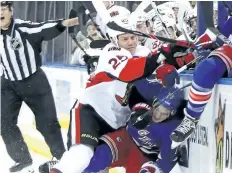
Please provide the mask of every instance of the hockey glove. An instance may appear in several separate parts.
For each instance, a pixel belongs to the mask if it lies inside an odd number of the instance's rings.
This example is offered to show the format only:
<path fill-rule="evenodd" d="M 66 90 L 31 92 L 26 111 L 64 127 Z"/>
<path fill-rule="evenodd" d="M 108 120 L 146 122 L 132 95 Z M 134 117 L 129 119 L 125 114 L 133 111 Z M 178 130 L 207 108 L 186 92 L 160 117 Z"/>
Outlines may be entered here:
<path fill-rule="evenodd" d="M 190 53 L 185 54 L 187 55 L 181 56 L 176 58 L 176 61 L 178 65 L 178 67 L 181 67 L 189 63 L 195 58 L 192 52 Z"/>
<path fill-rule="evenodd" d="M 88 74 L 90 74 L 96 70 L 98 63 L 99 57 L 97 56 L 90 56 L 86 54 L 87 55 L 83 55 L 84 60 L 87 66 L 87 70 Z"/>
<path fill-rule="evenodd" d="M 219 37 L 223 36 L 221 34 L 217 35 L 209 29 L 207 29 L 196 41 L 195 45 L 195 49 L 200 46 L 206 49 L 210 49 L 212 50 L 216 49 L 220 47 L 225 43 L 223 39 Z"/>
<path fill-rule="evenodd" d="M 175 68 L 180 68 L 180 67 L 176 59 L 176 57 L 178 57 L 183 56 L 188 54 L 186 53 L 185 53 L 187 49 L 186 47 L 172 45 L 170 44 L 163 44 L 159 49 L 158 51 L 163 54 L 166 58 L 165 62 L 171 65 L 175 66 Z"/>
<path fill-rule="evenodd" d="M 150 161 L 151 162 L 147 162 L 143 164 L 139 173 L 162 173 L 162 171 L 158 168 L 154 162 Z"/>
<path fill-rule="evenodd" d="M 129 121 L 135 128 L 139 129 L 143 129 L 147 127 L 151 121 L 151 117 L 153 116 L 150 116 L 148 111 L 152 108 L 151 107 L 145 103 L 137 103 L 137 104 L 133 106 L 130 120 Z"/>
<path fill-rule="evenodd" d="M 167 64 L 163 64 L 159 66 L 156 70 L 156 78 L 160 80 L 161 80 L 163 86 L 167 87 L 170 88 L 168 87 L 172 87 L 176 84 L 175 83 L 179 84 L 180 82 L 180 78 L 178 73 L 174 66 Z"/>

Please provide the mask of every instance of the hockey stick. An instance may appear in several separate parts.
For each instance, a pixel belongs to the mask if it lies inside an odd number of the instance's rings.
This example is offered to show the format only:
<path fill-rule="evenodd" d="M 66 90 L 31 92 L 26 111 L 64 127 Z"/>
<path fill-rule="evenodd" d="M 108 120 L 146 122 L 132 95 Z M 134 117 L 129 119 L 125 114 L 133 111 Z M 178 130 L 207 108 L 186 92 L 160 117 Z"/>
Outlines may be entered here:
<path fill-rule="evenodd" d="M 192 82 L 191 82 L 187 84 L 171 93 L 160 101 L 159 103 L 155 104 L 156 105 L 149 110 L 137 118 L 135 122 L 131 125 L 136 126 L 136 124 L 140 122 L 146 118 L 148 115 L 149 117 L 151 113 L 152 114 L 154 110 L 158 108 L 163 102 L 170 97 L 170 98 L 174 96 L 179 92 L 183 91 L 186 88 L 190 86 L 191 86 Z M 154 105 L 154 102 L 158 101 L 156 99 L 153 102 Z M 144 127 L 140 129 L 146 128 Z M 149 124 L 148 122 L 147 126 Z"/>
<path fill-rule="evenodd" d="M 192 66 L 204 58 L 202 57 L 198 57 L 196 58 L 187 64 L 178 69 L 177 72 L 180 73 Z"/>
<path fill-rule="evenodd" d="M 81 3 L 86 10 L 85 9 L 85 14 L 88 15 L 88 16 L 91 20 L 97 29 L 97 30 L 105 40 L 106 38 L 106 37 L 101 30 L 99 26 L 95 21 L 91 15 L 90 12 L 85 3 L 81 2 Z"/>
<path fill-rule="evenodd" d="M 232 10 L 230 6 L 228 5 L 226 1 L 222 1 L 229 14 L 229 16 L 232 16 Z"/>
<path fill-rule="evenodd" d="M 232 47 L 232 42 L 222 34 L 219 31 L 214 25 L 213 16 L 207 11 L 208 7 L 208 2 L 206 1 L 201 1 L 200 4 L 201 2 L 202 13 L 203 15 L 206 28 L 211 32 L 219 39 L 225 43 Z"/>
<path fill-rule="evenodd" d="M 83 48 L 78 42 L 76 38 L 76 35 L 74 31 L 74 26 L 68 28 L 68 33 L 69 35 L 76 44 L 82 51 L 84 54 L 87 54 L 85 50 Z M 75 10 L 71 9 L 69 13 L 69 18 L 72 18 L 73 16 L 77 16 L 77 12 Z"/>
<path fill-rule="evenodd" d="M 163 22 L 161 15 L 160 17 L 160 12 L 159 12 L 157 7 L 155 3 L 156 2 L 153 2 L 152 0 L 151 1 L 150 0 L 152 7 L 155 11 L 158 17 L 161 22 L 165 32 L 170 39 L 171 37 L 168 31 L 167 32 L 167 27 L 164 21 Z"/>
<path fill-rule="evenodd" d="M 147 8 L 150 4 L 151 3 L 147 0 L 145 0 L 141 2 L 134 11 L 134 13 L 138 15 L 139 14 Z"/>
<path fill-rule="evenodd" d="M 93 4 L 97 12 L 99 13 L 100 17 L 104 19 L 104 24 L 105 22 L 110 29 L 123 32 L 145 37 L 154 39 L 155 38 L 147 34 L 137 31 L 129 30 L 118 25 L 113 21 L 105 7 L 102 1 L 100 0 L 96 0 L 98 1 L 92 1 Z M 194 44 L 193 43 L 179 40 L 176 40 L 159 36 L 155 36 L 155 37 L 164 42 L 168 42 L 177 45 L 190 48 L 194 48 Z"/>
<path fill-rule="evenodd" d="M 70 32 L 70 28 L 68 32 L 69 32 L 69 35 L 75 43 L 81 50 L 86 56 L 87 54 L 85 50 L 79 43 L 76 38 L 76 37 L 75 33 Z"/>
<path fill-rule="evenodd" d="M 90 44 L 90 48 L 96 49 L 97 48 L 102 48 L 106 46 L 106 45 L 110 43 L 110 40 L 93 40 Z"/>
<path fill-rule="evenodd" d="M 150 35 L 137 31 L 131 30 L 129 30 L 118 25 L 113 21 L 109 22 L 108 21 L 107 25 L 109 28 L 115 30 L 127 33 L 129 33 L 140 36 L 154 39 L 154 37 Z M 176 40 L 155 35 L 155 37 L 164 42 L 166 42 L 180 46 L 190 48 L 194 48 L 194 44 L 191 42 L 184 41 L 180 40 Z"/>
<path fill-rule="evenodd" d="M 178 23 L 180 24 L 180 28 L 182 33 L 187 41 L 190 41 L 190 38 L 188 36 L 186 31 L 184 27 L 184 19 L 185 11 L 184 6 L 185 8 L 184 4 L 180 6 L 178 13 Z"/>

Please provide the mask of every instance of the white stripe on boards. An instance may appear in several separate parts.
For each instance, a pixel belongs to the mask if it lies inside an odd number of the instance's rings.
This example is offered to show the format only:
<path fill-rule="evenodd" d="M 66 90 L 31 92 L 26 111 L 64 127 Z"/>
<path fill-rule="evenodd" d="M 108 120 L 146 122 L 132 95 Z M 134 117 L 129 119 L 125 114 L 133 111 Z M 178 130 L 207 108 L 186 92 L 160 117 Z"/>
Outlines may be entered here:
<path fill-rule="evenodd" d="M 26 38 L 26 44 L 28 51 L 30 61 L 32 73 L 34 73 L 36 71 L 36 67 L 35 54 L 33 49 L 31 45 Z"/>
<path fill-rule="evenodd" d="M 19 29 L 23 32 L 25 32 L 29 34 L 39 33 L 40 32 L 44 29 L 46 29 L 54 27 L 54 26 L 58 24 L 56 23 L 47 23 L 39 27 L 33 28 L 21 27 L 19 26 L 18 30 Z"/>
<path fill-rule="evenodd" d="M 29 76 L 29 71 L 28 69 L 26 57 L 25 58 L 24 46 L 25 46 L 27 45 L 23 45 L 23 42 L 19 33 L 16 29 L 15 31 L 15 36 L 18 40 L 19 38 L 19 40 L 22 45 L 22 46 L 19 50 L 18 48 L 19 54 L 19 55 L 22 66 L 25 77 L 25 78 Z M 29 55 L 30 57 L 30 54 Z"/>
<path fill-rule="evenodd" d="M 10 43 L 11 37 L 9 36 L 5 37 L 7 38 L 6 40 L 8 52 L 9 52 L 10 60 L 12 64 L 17 77 L 16 81 L 17 80 L 22 80 L 22 78 L 20 70 L 17 62 L 15 53 L 13 49 L 11 47 Z"/>

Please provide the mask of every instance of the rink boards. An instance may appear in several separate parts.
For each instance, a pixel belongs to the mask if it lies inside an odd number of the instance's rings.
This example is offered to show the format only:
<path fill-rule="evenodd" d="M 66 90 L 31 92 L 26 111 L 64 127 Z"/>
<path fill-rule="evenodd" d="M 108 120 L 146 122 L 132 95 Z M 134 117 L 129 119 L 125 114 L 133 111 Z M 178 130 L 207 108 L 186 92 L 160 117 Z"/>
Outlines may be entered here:
<path fill-rule="evenodd" d="M 183 172 L 188 173 L 227 173 L 232 172 L 232 79 L 221 79 L 214 89 L 210 101 L 206 107 L 199 124 L 195 131 L 192 135 L 188 142 L 189 144 L 189 167 Z M 43 68 L 48 77 L 50 83 L 52 87 L 55 100 L 60 123 L 62 127 L 62 131 L 65 143 L 66 143 L 66 136 L 69 119 L 69 111 L 75 101 L 82 92 L 86 81 L 88 78 L 85 68 L 77 68 L 51 67 L 47 66 Z M 43 137 L 36 131 L 35 126 L 30 126 L 35 124 L 32 112 L 24 104 L 24 106 L 20 113 L 19 123 L 27 143 L 30 149 L 38 153 L 47 157 L 52 157 L 47 146 L 44 142 Z M 192 74 L 188 72 L 181 75 L 181 86 L 191 82 Z M 185 91 L 185 96 L 187 100 L 187 94 L 189 87 Z M 28 130 L 27 128 L 32 128 L 32 130 Z"/>

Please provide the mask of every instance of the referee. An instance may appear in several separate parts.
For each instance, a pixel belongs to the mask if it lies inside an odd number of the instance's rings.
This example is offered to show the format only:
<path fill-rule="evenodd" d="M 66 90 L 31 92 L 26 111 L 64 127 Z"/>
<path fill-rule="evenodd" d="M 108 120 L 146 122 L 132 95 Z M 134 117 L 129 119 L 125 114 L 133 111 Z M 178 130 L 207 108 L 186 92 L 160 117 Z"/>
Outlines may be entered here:
<path fill-rule="evenodd" d="M 10 168 L 10 172 L 15 172 L 23 170 L 32 165 L 32 159 L 27 146 L 17 125 L 17 121 L 20 109 L 23 101 L 28 105 L 35 115 L 36 124 L 36 128 L 40 131 L 49 147 L 53 157 L 60 159 L 65 151 L 59 123 L 57 117 L 52 91 L 46 76 L 41 67 L 42 60 L 40 55 L 42 42 L 53 39 L 62 33 L 66 27 L 73 26 L 78 24 L 78 18 L 63 20 L 50 21 L 39 23 L 35 23 L 13 18 L 13 9 L 11 1 L 1 1 L 1 23 L 0 48 L 1 64 L 3 67 L 3 74 L 1 78 L 1 134 L 9 156 L 17 163 Z"/>

